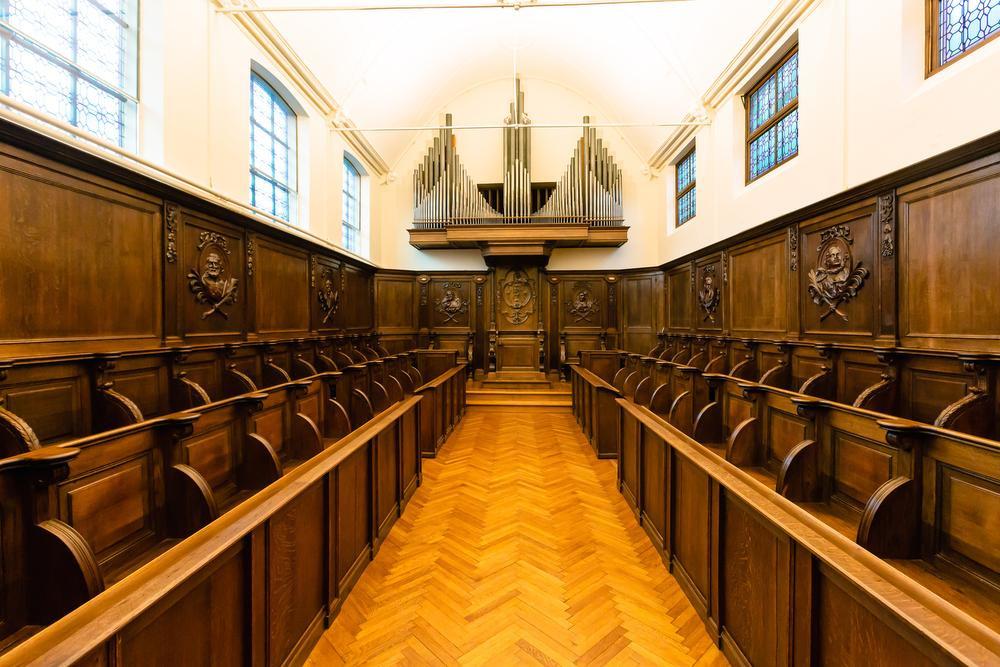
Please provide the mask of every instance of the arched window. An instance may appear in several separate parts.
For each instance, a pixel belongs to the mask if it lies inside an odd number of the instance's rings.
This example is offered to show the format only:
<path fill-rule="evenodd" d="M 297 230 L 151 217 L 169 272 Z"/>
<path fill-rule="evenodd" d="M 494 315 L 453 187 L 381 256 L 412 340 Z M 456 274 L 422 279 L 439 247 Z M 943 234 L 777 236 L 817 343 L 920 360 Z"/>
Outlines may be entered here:
<path fill-rule="evenodd" d="M 696 216 L 696 151 L 694 147 L 678 162 L 675 169 L 676 201 L 676 226 L 680 226 Z"/>
<path fill-rule="evenodd" d="M 250 115 L 250 192 L 252 205 L 286 221 L 291 221 L 295 205 L 296 185 L 296 114 L 275 88 L 254 71 L 251 75 Z"/>
<path fill-rule="evenodd" d="M 362 240 L 361 227 L 362 221 L 361 210 L 361 190 L 362 170 L 345 154 L 344 161 L 343 198 L 343 237 L 344 247 L 350 251 L 358 253 L 362 252 Z"/>
<path fill-rule="evenodd" d="M 0 0 L 0 91 L 57 119 L 84 129 L 116 145 L 134 150 L 136 142 L 137 18 L 137 0 Z"/>

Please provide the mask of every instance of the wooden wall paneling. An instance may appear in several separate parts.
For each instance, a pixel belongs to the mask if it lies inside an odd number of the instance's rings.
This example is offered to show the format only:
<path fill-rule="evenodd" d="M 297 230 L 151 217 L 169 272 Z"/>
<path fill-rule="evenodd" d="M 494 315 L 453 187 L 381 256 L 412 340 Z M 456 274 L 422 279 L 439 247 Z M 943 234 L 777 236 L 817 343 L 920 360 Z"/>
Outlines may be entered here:
<path fill-rule="evenodd" d="M 413 275 L 408 273 L 392 273 L 384 274 L 380 272 L 374 276 L 376 313 L 376 329 L 383 337 L 383 341 L 392 351 L 404 351 L 418 347 L 418 334 L 421 327 L 421 312 L 427 302 L 419 297 L 424 286 L 419 284 Z"/>
<path fill-rule="evenodd" d="M 57 164 L 8 146 L 0 146 L 0 221 L 0 247 L 5 251 L 0 265 L 0 284 L 5 297 L 0 304 L 0 320 L 6 324 L 0 348 L 5 356 L 42 354 L 46 352 L 121 349 L 157 346 L 163 333 L 162 282 L 164 259 L 162 252 L 162 212 L 160 202 L 136 191 Z"/>
<path fill-rule="evenodd" d="M 801 226 L 798 279 L 801 328 L 802 333 L 814 339 L 830 337 L 875 339 L 882 321 L 878 314 L 883 305 L 892 310 L 892 301 L 884 305 L 881 300 L 882 269 L 881 250 L 883 238 L 877 203 L 873 198 Z"/>
<path fill-rule="evenodd" d="M 673 572 L 702 619 L 708 619 L 713 595 L 713 572 L 711 551 L 713 543 L 712 518 L 713 508 L 710 478 L 685 457 L 671 449 L 671 462 L 670 469 L 672 473 L 671 494 L 671 543 L 673 551 Z"/>
<path fill-rule="evenodd" d="M 478 315 L 475 276 L 471 274 L 433 274 L 427 284 L 426 320 L 433 337 L 434 344 L 439 349 L 451 349 L 458 350 L 460 359 L 467 360 L 470 353 L 469 344 L 475 345 L 475 327 Z M 544 294 L 539 299 L 540 308 L 545 306 Z"/>
<path fill-rule="evenodd" d="M 49 444 L 89 434 L 94 430 L 91 410 L 93 389 L 85 370 L 81 364 L 55 364 L 38 366 L 14 367 L 0 372 L 0 376 L 6 376 L 0 390 L 0 407 L 13 413 L 28 423 L 41 444 Z"/>
<path fill-rule="evenodd" d="M 909 357 L 902 367 L 900 375 L 900 416 L 932 424 L 944 408 L 968 395 L 974 378 L 963 370 L 962 365 L 957 359 Z"/>
<path fill-rule="evenodd" d="M 179 214 L 179 243 L 177 301 L 178 307 L 179 333 L 188 342 L 240 339 L 252 325 L 253 293 L 247 275 L 247 260 L 243 230 L 232 225 L 183 208 Z"/>
<path fill-rule="evenodd" d="M 899 188 L 899 337 L 904 346 L 1000 352 L 995 313 L 1000 308 L 995 281 L 999 264 L 995 240 L 1000 218 L 1000 157 L 1000 153 Z"/>
<path fill-rule="evenodd" d="M 346 263 L 344 267 L 345 277 L 345 293 L 342 297 L 344 304 L 342 308 L 343 318 L 340 323 L 343 330 L 354 332 L 360 332 L 370 330 L 374 324 L 374 284 L 372 272 Z"/>
<path fill-rule="evenodd" d="M 663 273 L 659 271 L 647 271 L 647 272 L 623 275 L 621 280 L 622 320 L 621 330 L 622 338 L 621 348 L 630 351 L 644 354 L 656 346 L 656 334 L 662 326 L 664 308 Z"/>
<path fill-rule="evenodd" d="M 729 254 L 730 268 L 728 278 L 728 306 L 724 305 L 730 329 L 734 336 L 757 336 L 770 337 L 787 334 L 789 321 L 788 315 L 789 275 L 791 266 L 796 263 L 789 259 L 788 242 L 789 236 L 786 232 L 768 236 L 731 249 Z"/>
<path fill-rule="evenodd" d="M 672 332 L 679 333 L 686 333 L 693 329 L 693 321 L 692 310 L 694 303 L 694 291 L 696 280 L 692 274 L 693 266 L 689 263 L 684 263 L 666 274 L 668 312 L 667 321 L 667 329 Z"/>
<path fill-rule="evenodd" d="M 613 317 L 615 305 L 609 297 L 611 291 L 617 287 L 615 275 L 570 273 L 551 277 L 555 291 L 551 294 L 552 306 L 552 329 L 555 333 L 556 342 L 555 351 L 559 354 L 561 341 L 567 360 L 577 361 L 580 350 L 599 350 L 608 345 L 608 336 L 614 334 Z"/>
<path fill-rule="evenodd" d="M 254 263 L 255 285 L 256 330 L 263 337 L 307 335 L 310 329 L 310 297 L 312 293 L 309 254 L 293 247 L 258 236 Z"/>
<path fill-rule="evenodd" d="M 792 545 L 788 537 L 760 518 L 758 513 L 731 494 L 722 493 L 721 528 L 720 581 L 722 642 L 725 655 L 735 664 L 772 665 L 788 664 L 790 656 L 790 615 L 791 609 Z"/>

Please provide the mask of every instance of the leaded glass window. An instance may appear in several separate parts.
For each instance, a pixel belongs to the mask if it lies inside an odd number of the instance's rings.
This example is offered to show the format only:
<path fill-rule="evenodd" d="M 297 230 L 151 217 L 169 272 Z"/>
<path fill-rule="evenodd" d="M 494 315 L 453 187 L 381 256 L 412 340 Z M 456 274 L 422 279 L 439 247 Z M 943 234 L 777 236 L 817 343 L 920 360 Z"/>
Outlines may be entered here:
<path fill-rule="evenodd" d="M 931 70 L 941 67 L 984 43 L 989 39 L 1000 34 L 1000 0 L 935 0 L 930 5 L 935 11 L 928 18 L 931 23 L 936 44 L 931 47 L 936 49 L 931 66 Z"/>
<path fill-rule="evenodd" d="M 250 107 L 251 150 L 250 163 L 252 205 L 286 221 L 291 221 L 291 213 L 296 190 L 296 115 L 288 104 L 275 89 L 254 72 L 251 76 Z"/>
<path fill-rule="evenodd" d="M 676 225 L 679 226 L 696 216 L 696 152 L 693 147 L 676 165 Z"/>
<path fill-rule="evenodd" d="M 353 252 L 360 252 L 361 219 L 360 196 L 361 175 L 359 169 L 350 159 L 345 156 L 344 161 L 343 196 L 343 240 L 345 248 Z"/>
<path fill-rule="evenodd" d="M 136 142 L 137 18 L 138 0 L 0 0 L 0 91 L 54 118 L 86 130 L 113 144 L 134 150 Z"/>
<path fill-rule="evenodd" d="M 754 180 L 798 154 L 798 49 L 794 49 L 778 62 L 746 96 L 747 120 L 747 183 Z"/>

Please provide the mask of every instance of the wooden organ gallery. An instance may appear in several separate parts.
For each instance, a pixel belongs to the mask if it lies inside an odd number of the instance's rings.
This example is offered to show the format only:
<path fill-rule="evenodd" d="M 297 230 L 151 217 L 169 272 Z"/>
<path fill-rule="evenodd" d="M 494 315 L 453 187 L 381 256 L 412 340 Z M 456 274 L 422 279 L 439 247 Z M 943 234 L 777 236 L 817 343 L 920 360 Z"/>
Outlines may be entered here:
<path fill-rule="evenodd" d="M 714 118 L 689 113 L 653 158 L 646 185 L 636 185 L 629 123 L 602 122 L 596 111 L 577 124 L 536 121 L 527 108 L 529 78 L 515 77 L 492 153 L 450 112 L 399 155 L 413 176 L 397 186 L 364 129 L 347 122 L 277 31 L 294 33 L 276 14 L 319 11 L 275 4 L 269 11 L 211 1 L 212 21 L 273 47 L 284 74 L 250 79 L 250 205 L 126 155 L 125 146 L 37 114 L 5 74 L 0 112 L 0 665 L 483 664 L 1000 665 L 1000 127 L 990 126 L 961 141 L 938 137 L 903 163 L 857 170 L 866 176 L 818 196 L 803 176 L 785 203 L 770 190 L 792 158 L 808 166 L 809 143 L 798 140 L 799 59 L 816 58 L 807 41 L 848 0 L 765 1 L 768 31 L 717 80 L 702 100 Z M 927 27 L 926 80 L 954 81 L 1000 65 L 1000 41 L 989 45 L 996 2 L 982 1 L 981 36 L 949 23 L 957 8 L 932 0 Z M 697 231 L 695 145 L 704 154 L 702 204 L 725 197 L 708 161 L 735 159 L 738 188 L 765 193 L 728 209 L 754 223 Z M 296 191 L 284 159 L 316 139 L 344 147 L 344 187 L 315 175 Z M 31 48 L 78 73 L 76 87 L 106 85 L 48 45 L 0 3 L 0 48 Z M 313 92 L 324 131 L 295 135 L 283 77 Z M 725 114 L 746 122 L 745 146 L 717 151 L 701 137 Z M 343 239 L 294 222 L 342 214 L 315 207 L 329 187 L 343 197 Z M 668 250 L 661 261 L 631 263 L 629 251 L 652 240 Z M 383 233 L 397 201 L 405 201 L 405 221 Z M 372 239 L 370 253 L 346 240 L 360 231 Z M 669 212 L 645 206 L 670 191 Z M 417 257 L 410 267 L 367 257 Z M 122 88 L 121 108 L 143 97 Z M 522 10 L 505 0 L 491 10 Z"/>

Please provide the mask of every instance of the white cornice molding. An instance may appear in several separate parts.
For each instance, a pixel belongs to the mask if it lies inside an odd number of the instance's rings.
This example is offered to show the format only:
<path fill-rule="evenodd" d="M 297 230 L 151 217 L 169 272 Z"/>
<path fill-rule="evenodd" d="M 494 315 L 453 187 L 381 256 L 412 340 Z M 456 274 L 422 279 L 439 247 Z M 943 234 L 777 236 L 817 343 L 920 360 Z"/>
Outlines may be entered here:
<path fill-rule="evenodd" d="M 824 0 L 781 0 L 702 96 L 702 104 L 710 114 L 727 100 L 749 76 L 758 70 L 763 62 L 770 56 L 772 50 L 783 42 L 809 12 Z M 686 144 L 695 133 L 698 128 L 682 127 L 675 129 L 650 158 L 649 163 L 653 169 L 662 169 L 677 150 Z"/>
<path fill-rule="evenodd" d="M 357 128 L 353 122 L 343 117 L 340 105 L 295 51 L 284 37 L 262 12 L 235 12 L 228 14 L 244 31 L 253 42 L 266 53 L 271 60 L 308 100 L 310 104 L 319 110 L 330 125 L 342 129 Z M 383 176 L 389 172 L 389 165 L 360 131 L 340 133 L 344 140 L 352 149 L 356 157 L 361 160 L 372 174 Z M 254 0 L 211 0 L 217 8 L 251 7 L 256 6 Z"/>

